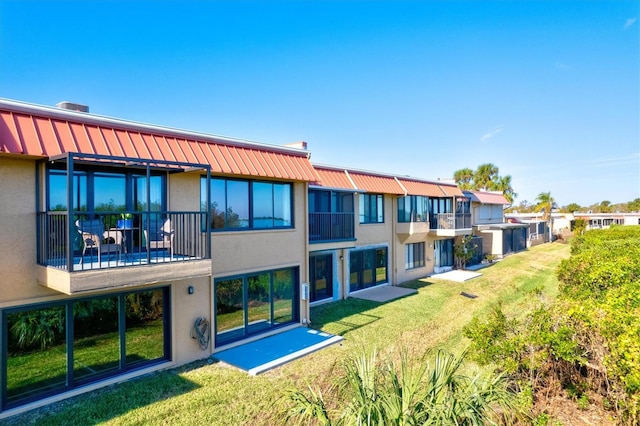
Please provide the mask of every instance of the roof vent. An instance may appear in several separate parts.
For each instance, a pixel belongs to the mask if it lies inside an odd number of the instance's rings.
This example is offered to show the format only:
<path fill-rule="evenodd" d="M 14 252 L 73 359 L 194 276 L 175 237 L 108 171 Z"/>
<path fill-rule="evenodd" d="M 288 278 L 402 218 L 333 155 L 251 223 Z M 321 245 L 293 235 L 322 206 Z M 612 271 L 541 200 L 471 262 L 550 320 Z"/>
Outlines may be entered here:
<path fill-rule="evenodd" d="M 56 104 L 56 107 L 63 109 L 74 111 L 89 113 L 89 107 L 86 105 L 79 104 L 66 101 L 63 101 Z"/>

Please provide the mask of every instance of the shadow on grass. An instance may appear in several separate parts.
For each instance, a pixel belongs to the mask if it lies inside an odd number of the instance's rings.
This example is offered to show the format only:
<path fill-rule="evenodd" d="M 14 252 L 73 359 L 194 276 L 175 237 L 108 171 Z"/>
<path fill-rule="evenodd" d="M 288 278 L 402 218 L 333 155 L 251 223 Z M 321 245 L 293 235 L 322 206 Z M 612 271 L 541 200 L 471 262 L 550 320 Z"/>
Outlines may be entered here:
<path fill-rule="evenodd" d="M 410 288 L 416 290 L 430 286 L 434 284 L 434 282 L 430 281 L 426 281 L 429 279 L 427 278 L 421 278 L 423 279 L 414 280 L 409 282 L 403 283 L 400 287 Z"/>
<path fill-rule="evenodd" d="M 359 299 L 350 298 L 311 308 L 312 328 L 321 329 L 330 324 L 336 330 L 326 330 L 334 334 L 342 335 L 378 321 L 381 317 L 375 315 L 367 314 L 366 312 L 381 305 L 383 303 Z"/>
<path fill-rule="evenodd" d="M 208 362 L 204 360 L 188 364 L 178 368 L 148 374 L 126 382 L 110 386 L 77 396 L 18 415 L 3 419 L 0 424 L 8 426 L 27 425 L 94 424 L 98 424 L 112 420 L 130 411 L 187 393 L 197 389 L 201 386 L 181 376 L 181 373 L 202 367 Z"/>

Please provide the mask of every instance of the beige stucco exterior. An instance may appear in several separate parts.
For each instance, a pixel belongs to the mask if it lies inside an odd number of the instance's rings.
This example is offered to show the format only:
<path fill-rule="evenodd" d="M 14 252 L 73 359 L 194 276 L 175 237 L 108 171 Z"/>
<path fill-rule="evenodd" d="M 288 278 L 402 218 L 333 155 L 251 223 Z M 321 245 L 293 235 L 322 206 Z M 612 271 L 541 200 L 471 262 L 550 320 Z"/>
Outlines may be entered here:
<path fill-rule="evenodd" d="M 167 288 L 170 299 L 167 313 L 170 320 L 170 357 L 157 358 L 162 362 L 139 371 L 107 379 L 104 384 L 162 368 L 172 367 L 208 357 L 222 347 L 215 347 L 215 303 L 216 280 L 285 268 L 297 268 L 300 290 L 297 301 L 299 322 L 305 324 L 312 320 L 309 301 L 304 298 L 302 289 L 310 278 L 310 256 L 316 254 L 330 254 L 332 259 L 333 298 L 316 302 L 323 303 L 350 297 L 350 262 L 352 252 L 385 248 L 387 252 L 387 280 L 377 285 L 397 285 L 433 274 L 435 267 L 436 240 L 456 238 L 469 233 L 471 229 L 431 229 L 429 222 L 398 223 L 398 192 L 383 195 L 384 223 L 359 223 L 359 192 L 354 192 L 354 237 L 346 240 L 309 244 L 309 182 L 286 180 L 292 184 L 293 227 L 288 229 L 216 231 L 210 233 L 210 241 L 205 241 L 208 234 L 201 229 L 201 222 L 173 223 L 176 232 L 186 245 L 182 245 L 180 254 L 194 258 L 158 263 L 70 272 L 38 264 L 37 253 L 38 237 L 37 210 L 43 211 L 47 196 L 45 179 L 47 162 L 24 156 L 0 156 L 0 237 L 0 308 L 9 308 L 56 300 L 68 300 L 148 289 Z M 192 212 L 192 218 L 199 218 L 202 199 L 201 193 L 203 169 L 167 173 L 166 209 L 171 213 Z M 406 246 L 412 243 L 424 243 L 424 266 L 406 270 L 405 258 Z M 191 334 L 194 323 L 200 317 L 209 321 L 210 345 L 203 350 Z M 502 252 L 502 238 L 493 238 L 494 231 L 487 231 L 491 238 L 484 238 L 486 253 Z M 256 176 L 223 175 L 218 171 L 216 177 L 269 180 Z M 209 242 L 212 256 L 209 260 L 199 250 Z M 147 259 L 150 263 L 151 247 L 147 240 Z M 380 263 L 373 271 L 383 277 Z M 83 390 L 74 389 L 65 396 L 79 393 Z M 98 381 L 84 391 L 101 386 Z M 355 189 L 336 188 L 351 193 Z M 277 332 L 282 329 L 270 329 L 267 333 Z M 285 182 L 273 176 L 273 182 Z M 254 335 L 244 341 L 262 337 Z M 74 254 L 67 251 L 69 260 Z M 66 225 L 67 236 L 72 235 Z M 286 327 L 299 325 L 286 323 Z"/>
<path fill-rule="evenodd" d="M 36 191 L 38 187 L 45 189 L 44 168 L 40 171 L 41 181 L 36 185 L 37 160 L 0 155 L 0 179 L 2 186 L 0 193 L 0 234 L 4 242 L 0 245 L 0 308 L 16 307 L 36 303 L 81 297 L 105 295 L 122 291 L 169 287 L 171 328 L 170 332 L 171 360 L 153 368 L 166 368 L 208 357 L 216 350 L 212 331 L 215 319 L 213 278 L 288 267 L 298 267 L 300 283 L 306 281 L 308 256 L 306 200 L 307 184 L 303 182 L 293 183 L 294 229 L 235 232 L 215 232 L 211 234 L 212 259 L 73 272 L 37 265 Z M 200 191 L 202 171 L 168 174 L 167 195 L 168 209 L 176 211 L 200 211 Z M 210 322 L 211 344 L 204 351 L 191 336 L 193 324 L 201 316 Z M 308 318 L 308 305 L 299 301 L 299 318 Z M 45 202 L 42 190 L 40 202 Z M 144 368 L 139 374 L 150 371 Z"/>
<path fill-rule="evenodd" d="M 46 300 L 59 297 L 59 293 L 38 285 L 36 278 L 36 186 L 36 162 L 32 160 L 0 156 L 0 181 L 2 185 L 0 197 L 0 234 L 2 241 L 0 245 L 0 284 L 0 307 L 4 307 Z"/>

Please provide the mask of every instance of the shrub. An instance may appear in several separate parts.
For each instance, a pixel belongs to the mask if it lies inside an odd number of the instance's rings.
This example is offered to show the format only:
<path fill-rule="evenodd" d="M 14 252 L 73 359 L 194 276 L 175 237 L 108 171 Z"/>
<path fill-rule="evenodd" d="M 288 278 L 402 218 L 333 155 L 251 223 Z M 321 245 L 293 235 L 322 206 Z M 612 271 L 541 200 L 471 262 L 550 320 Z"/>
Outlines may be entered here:
<path fill-rule="evenodd" d="M 310 387 L 307 393 L 297 390 L 290 391 L 288 397 L 291 404 L 287 420 L 297 420 L 301 423 L 314 421 L 323 425 L 358 425 L 365 424 L 386 425 L 451 424 L 464 425 L 493 424 L 497 418 L 515 413 L 514 394 L 508 391 L 504 376 L 485 377 L 478 374 L 471 378 L 461 373 L 464 355 L 458 357 L 443 351 L 437 351 L 432 362 L 426 359 L 426 354 L 414 364 L 406 352 L 401 354 L 399 364 L 391 360 L 380 360 L 375 350 L 368 353 L 362 352 L 346 360 L 343 365 L 343 373 L 337 380 L 333 388 L 325 394 Z M 338 407 L 332 410 L 328 407 Z"/>

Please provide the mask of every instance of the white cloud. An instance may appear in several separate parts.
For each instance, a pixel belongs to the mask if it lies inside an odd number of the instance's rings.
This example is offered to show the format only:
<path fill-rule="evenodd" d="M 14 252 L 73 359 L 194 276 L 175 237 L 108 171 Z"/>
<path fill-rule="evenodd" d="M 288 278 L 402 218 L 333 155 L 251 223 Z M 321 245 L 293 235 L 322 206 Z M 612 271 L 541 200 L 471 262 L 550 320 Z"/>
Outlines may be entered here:
<path fill-rule="evenodd" d="M 557 69 L 565 71 L 566 70 L 570 70 L 571 68 L 571 66 L 564 63 L 558 61 L 558 62 L 555 63 L 555 66 Z"/>
<path fill-rule="evenodd" d="M 498 125 L 500 126 L 497 126 L 493 129 L 485 133 L 480 139 L 481 142 L 485 142 L 491 139 L 503 130 L 503 125 Z"/>
<path fill-rule="evenodd" d="M 637 18 L 635 17 L 631 18 L 628 18 L 623 27 L 625 30 L 634 25 L 637 20 Z"/>
<path fill-rule="evenodd" d="M 640 151 L 635 153 L 631 153 L 627 155 L 620 156 L 616 156 L 604 157 L 594 161 L 593 164 L 594 167 L 616 167 L 625 165 L 630 164 L 639 164 L 640 156 Z"/>

